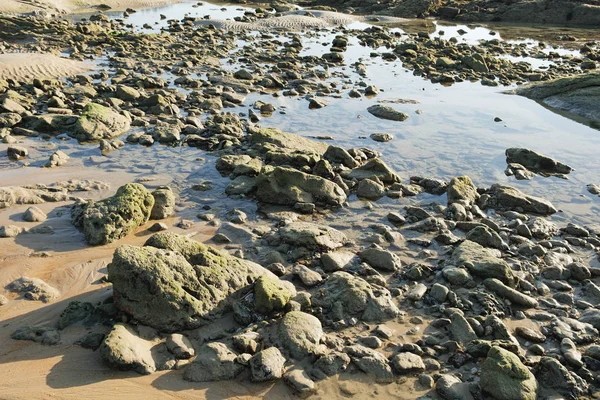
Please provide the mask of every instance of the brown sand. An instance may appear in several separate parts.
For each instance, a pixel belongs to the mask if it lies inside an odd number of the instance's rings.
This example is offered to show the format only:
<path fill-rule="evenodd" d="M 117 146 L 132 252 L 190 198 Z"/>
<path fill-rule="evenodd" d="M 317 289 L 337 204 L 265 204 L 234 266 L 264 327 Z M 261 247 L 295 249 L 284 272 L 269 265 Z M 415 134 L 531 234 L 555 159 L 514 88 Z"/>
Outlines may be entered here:
<path fill-rule="evenodd" d="M 6 53 L 0 55 L 0 79 L 29 80 L 35 78 L 46 79 L 61 78 L 81 73 L 92 69 L 83 62 L 66 59 L 52 54 L 32 53 Z"/>

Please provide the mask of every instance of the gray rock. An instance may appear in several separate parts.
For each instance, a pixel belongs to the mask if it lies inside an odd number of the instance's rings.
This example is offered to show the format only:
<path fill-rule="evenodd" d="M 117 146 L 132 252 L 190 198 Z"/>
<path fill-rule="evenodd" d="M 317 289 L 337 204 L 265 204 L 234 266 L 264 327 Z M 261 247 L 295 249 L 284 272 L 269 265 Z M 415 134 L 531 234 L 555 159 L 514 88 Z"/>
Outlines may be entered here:
<path fill-rule="evenodd" d="M 7 147 L 7 156 L 10 160 L 17 161 L 26 158 L 29 154 L 27 149 L 25 147 L 12 145 Z"/>
<path fill-rule="evenodd" d="M 24 221 L 31 222 L 42 222 L 46 220 L 47 218 L 46 214 L 41 210 L 37 207 L 33 206 L 31 206 L 23 213 L 22 218 Z"/>
<path fill-rule="evenodd" d="M 141 338 L 133 328 L 125 324 L 117 323 L 106 337 L 99 349 L 102 358 L 110 365 L 115 368 L 122 370 L 133 370 L 141 374 L 149 374 L 156 371 L 156 364 L 151 350 L 155 343 Z"/>
<path fill-rule="evenodd" d="M 370 135 L 370 137 L 371 139 L 377 142 L 388 142 L 392 140 L 393 139 L 393 135 L 388 133 L 374 133 Z"/>
<path fill-rule="evenodd" d="M 448 206 L 454 203 L 458 203 L 466 207 L 475 204 L 480 197 L 475 186 L 469 176 L 454 177 L 448 185 L 447 193 L 448 195 Z"/>
<path fill-rule="evenodd" d="M 364 179 L 360 181 L 356 190 L 356 195 L 360 198 L 364 198 L 374 200 L 381 198 L 385 194 L 385 190 L 384 186 L 377 182 L 373 180 L 369 179 Z"/>
<path fill-rule="evenodd" d="M 494 184 L 490 190 L 491 197 L 488 203 L 490 207 L 502 210 L 510 210 L 517 211 L 521 210 L 527 212 L 543 215 L 550 215 L 557 212 L 556 208 L 548 201 L 543 199 L 527 195 L 515 188 L 506 185 Z"/>
<path fill-rule="evenodd" d="M 69 136 L 74 138 L 81 142 L 97 141 L 97 140 L 114 138 L 128 131 L 130 127 L 130 119 L 118 113 L 112 109 L 95 103 L 88 103 L 84 108 L 80 116 L 75 124 L 68 132 Z"/>
<path fill-rule="evenodd" d="M 333 272 L 346 269 L 352 262 L 353 259 L 355 259 L 355 254 L 350 252 L 342 251 L 337 251 L 333 252 L 326 253 L 321 256 L 321 262 L 324 272 Z"/>
<path fill-rule="evenodd" d="M 27 340 L 37 342 L 46 345 L 54 345 L 60 343 L 60 334 L 57 329 L 48 327 L 40 326 L 26 326 L 19 328 L 11 334 L 11 338 L 15 340 Z"/>
<path fill-rule="evenodd" d="M 473 400 L 473 396 L 470 391 L 468 383 L 464 383 L 459 379 L 453 375 L 445 374 L 440 377 L 436 382 L 435 387 L 436 392 L 442 399 L 447 400 Z"/>
<path fill-rule="evenodd" d="M 499 279 L 489 278 L 484 281 L 486 288 L 499 295 L 509 300 L 514 304 L 522 306 L 526 308 L 536 308 L 538 305 L 538 301 L 533 298 L 503 284 Z"/>
<path fill-rule="evenodd" d="M 368 112 L 378 118 L 395 121 L 404 121 L 410 117 L 406 113 L 396 110 L 392 107 L 378 104 L 371 106 L 367 109 Z"/>
<path fill-rule="evenodd" d="M 400 181 L 400 179 L 392 169 L 379 158 L 375 158 L 368 161 L 363 165 L 357 168 L 352 169 L 347 175 L 347 178 L 361 180 L 365 179 L 378 180 L 384 183 L 389 184 Z"/>
<path fill-rule="evenodd" d="M 332 376 L 337 375 L 342 372 L 347 368 L 351 361 L 350 357 L 346 353 L 333 352 L 319 358 L 313 365 L 313 370 L 312 375 L 315 375 L 318 379 L 322 379 L 328 376 Z"/>
<path fill-rule="evenodd" d="M 305 222 L 294 222 L 285 226 L 280 229 L 280 236 L 285 243 L 295 246 L 305 247 L 312 250 L 334 250 L 344 245 L 347 241 L 346 236 L 341 232 L 331 227 Z"/>
<path fill-rule="evenodd" d="M 90 302 L 71 301 L 65 309 L 60 315 L 58 323 L 58 328 L 62 330 L 71 325 L 80 321 L 84 321 L 91 316 L 95 308 Z"/>
<path fill-rule="evenodd" d="M 466 239 L 479 244 L 484 247 L 493 248 L 501 250 L 508 250 L 508 246 L 499 235 L 487 226 L 478 226 L 468 232 L 466 236 Z"/>
<path fill-rule="evenodd" d="M 44 302 L 49 302 L 59 297 L 60 295 L 59 291 L 42 280 L 37 278 L 22 277 L 10 283 L 7 287 L 8 291 L 17 292 L 22 295 L 25 299 L 37 301 L 38 300 Z"/>
<path fill-rule="evenodd" d="M 59 150 L 56 150 L 50 157 L 48 161 L 43 167 L 50 168 L 62 166 L 66 164 L 70 158 L 68 155 L 63 152 Z"/>
<path fill-rule="evenodd" d="M 15 237 L 24 232 L 25 230 L 26 229 L 13 225 L 3 225 L 1 226 L 0 227 L 0 238 L 10 238 Z"/>
<path fill-rule="evenodd" d="M 576 374 L 571 372 L 556 359 L 549 357 L 542 357 L 536 370 L 535 375 L 540 386 L 566 397 L 577 398 L 582 395 L 587 391 L 588 385 L 585 381 Z"/>
<path fill-rule="evenodd" d="M 399 374 L 405 374 L 425 371 L 426 368 L 421 357 L 419 355 L 408 352 L 396 354 L 391 360 L 391 363 L 393 370 Z"/>
<path fill-rule="evenodd" d="M 175 196 L 171 189 L 165 186 L 162 186 L 155 190 L 151 193 L 154 199 L 154 204 L 151 211 L 150 219 L 158 220 L 166 218 L 174 214 L 175 200 Z"/>
<path fill-rule="evenodd" d="M 203 345 L 198 351 L 198 355 L 195 359 L 185 370 L 183 377 L 185 380 L 195 382 L 207 382 L 227 380 L 233 379 L 243 371 L 245 367 L 236 361 L 238 355 L 229 349 L 225 344 L 218 342 L 214 342 Z"/>
<path fill-rule="evenodd" d="M 185 336 L 179 333 L 175 333 L 167 336 L 166 341 L 166 345 L 169 351 L 178 359 L 189 359 L 195 355 L 195 351 L 193 346 L 189 339 Z"/>
<path fill-rule="evenodd" d="M 275 311 L 279 311 L 283 310 L 290 300 L 293 294 L 278 278 L 265 275 L 263 275 L 255 282 L 254 289 L 255 310 L 261 313 L 269 313 Z"/>
<path fill-rule="evenodd" d="M 348 354 L 352 360 L 352 361 L 360 370 L 373 377 L 374 377 L 377 382 L 384 383 L 392 382 L 394 378 L 393 373 L 386 357 L 377 351 L 360 345 L 352 345 L 344 348 L 344 352 Z"/>
<path fill-rule="evenodd" d="M 458 343 L 466 344 L 473 340 L 478 339 L 477 335 L 469 323 L 461 313 L 457 312 L 453 312 L 450 316 L 451 320 L 451 324 L 449 325 L 449 329 L 452 336 Z"/>
<path fill-rule="evenodd" d="M 283 377 L 285 381 L 299 397 L 304 398 L 308 397 L 315 392 L 315 383 L 309 377 L 304 370 L 298 369 L 293 370 L 293 371 L 286 373 Z"/>
<path fill-rule="evenodd" d="M 320 321 L 315 317 L 309 314 L 299 311 L 293 311 L 286 314 L 280 323 L 278 330 L 279 343 L 290 353 L 293 358 L 300 359 L 310 355 L 317 354 L 319 351 L 318 347 L 323 333 L 322 327 Z"/>
<path fill-rule="evenodd" d="M 373 247 L 366 249 L 359 253 L 360 258 L 367 262 L 371 267 L 382 270 L 387 271 L 395 271 L 401 269 L 401 261 L 399 257 L 395 254 L 387 250 Z"/>
<path fill-rule="evenodd" d="M 450 264 L 457 266 L 465 266 L 471 274 L 475 275 L 484 279 L 489 278 L 494 278 L 498 279 L 504 283 L 510 285 L 514 285 L 514 276 L 508 264 L 503 260 L 497 257 L 497 252 L 485 248 L 474 242 L 466 240 L 457 247 L 451 255 Z"/>
<path fill-rule="evenodd" d="M 505 151 L 507 164 L 513 163 L 517 163 L 532 171 L 553 174 L 568 174 L 574 169 L 567 165 L 566 165 L 546 156 L 540 154 L 532 150 L 523 148 L 510 148 Z"/>
<path fill-rule="evenodd" d="M 256 382 L 260 382 L 279 379 L 283 376 L 284 371 L 285 359 L 277 347 L 270 347 L 259 352 L 252 357 L 249 362 L 251 373 L 252 381 Z"/>

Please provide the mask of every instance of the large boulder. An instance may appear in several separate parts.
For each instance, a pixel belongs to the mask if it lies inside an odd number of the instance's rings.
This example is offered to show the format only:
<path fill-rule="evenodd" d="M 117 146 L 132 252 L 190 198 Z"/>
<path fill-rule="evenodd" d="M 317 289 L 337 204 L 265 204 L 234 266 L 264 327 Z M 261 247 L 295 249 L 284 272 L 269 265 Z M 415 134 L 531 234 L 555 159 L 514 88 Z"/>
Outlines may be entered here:
<path fill-rule="evenodd" d="M 244 366 L 236 362 L 238 355 L 228 348 L 225 344 L 216 342 L 206 344 L 201 347 L 195 360 L 186 369 L 183 376 L 185 380 L 196 382 L 203 382 L 227 380 L 233 379 L 243 371 Z"/>
<path fill-rule="evenodd" d="M 319 285 L 314 291 L 311 298 L 313 306 L 323 307 L 324 311 L 330 313 L 335 320 L 343 319 L 352 316 L 357 316 L 362 320 L 366 322 L 387 320 L 398 316 L 400 312 L 396 305 L 393 303 L 391 295 L 387 289 L 381 288 L 377 288 L 377 296 L 371 285 L 363 279 L 342 271 L 338 271 L 328 276 L 322 285 Z"/>
<path fill-rule="evenodd" d="M 556 213 L 557 209 L 547 200 L 527 195 L 515 188 L 510 186 L 499 184 L 493 184 L 490 190 L 491 199 L 488 204 L 490 207 L 502 210 L 509 210 L 529 212 L 531 213 L 543 215 L 550 215 Z"/>
<path fill-rule="evenodd" d="M 121 135 L 129 130 L 130 126 L 130 119 L 122 115 L 110 108 L 94 103 L 88 103 L 84 108 L 80 116 L 67 134 L 81 142 L 97 141 L 97 140 L 114 138 Z"/>
<path fill-rule="evenodd" d="M 97 202 L 75 204 L 72 209 L 72 223 L 83 231 L 86 241 L 91 245 L 101 245 L 110 243 L 131 233 L 134 229 L 148 221 L 155 201 L 151 193 L 141 184 L 131 183 L 120 187 L 114 196 Z"/>
<path fill-rule="evenodd" d="M 464 266 L 468 269 L 470 273 L 483 279 L 490 278 L 495 278 L 509 285 L 514 285 L 514 275 L 509 265 L 503 260 L 498 257 L 499 251 L 488 249 L 470 240 L 466 240 L 454 249 L 449 264 L 456 266 Z"/>
<path fill-rule="evenodd" d="M 115 306 L 144 324 L 151 326 L 162 332 L 171 332 L 183 329 L 192 329 L 206 324 L 230 306 L 230 296 L 251 284 L 262 275 L 274 276 L 258 264 L 234 257 L 210 247 L 194 241 L 186 237 L 167 232 L 163 232 L 152 236 L 143 247 L 129 246 L 122 246 L 116 249 L 112 261 L 108 267 L 108 278 L 112 282 Z"/>
<path fill-rule="evenodd" d="M 320 321 L 315 317 L 309 314 L 299 311 L 293 311 L 286 314 L 280 323 L 278 330 L 278 336 L 280 344 L 287 350 L 288 350 L 293 358 L 300 359 L 317 353 L 320 340 L 323 335 L 323 330 Z"/>
<path fill-rule="evenodd" d="M 486 358 L 481 365 L 481 376 L 480 385 L 483 391 L 493 399 L 500 400 L 535 400 L 537 396 L 538 383 L 532 373 L 522 363 L 517 356 L 509 351 L 497 346 L 493 346 L 489 351 Z"/>
<path fill-rule="evenodd" d="M 259 200 L 265 203 L 293 206 L 297 203 L 318 203 L 330 206 L 341 206 L 346 200 L 346 195 L 344 191 L 340 186 L 333 182 L 318 176 L 305 173 L 292 168 L 282 167 L 265 167 L 256 180 L 256 195 Z"/>
<path fill-rule="evenodd" d="M 521 148 L 510 148 L 505 151 L 507 164 L 517 163 L 532 171 L 553 174 L 568 174 L 574 169 L 567 165 L 529 149 Z"/>

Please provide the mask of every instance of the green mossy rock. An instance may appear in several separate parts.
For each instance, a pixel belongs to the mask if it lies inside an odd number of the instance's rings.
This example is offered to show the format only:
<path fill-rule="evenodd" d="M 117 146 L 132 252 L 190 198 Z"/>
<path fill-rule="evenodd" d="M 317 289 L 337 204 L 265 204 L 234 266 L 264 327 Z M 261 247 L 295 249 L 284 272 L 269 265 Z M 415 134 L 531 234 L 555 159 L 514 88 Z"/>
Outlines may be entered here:
<path fill-rule="evenodd" d="M 154 197 L 143 185 L 132 183 L 123 186 L 118 189 L 115 195 L 101 201 L 74 205 L 72 209 L 72 223 L 83 230 L 87 243 L 91 245 L 102 245 L 107 244 L 126 236 L 139 226 L 148 221 L 154 204 Z"/>
<path fill-rule="evenodd" d="M 488 394 L 492 398 L 496 400 L 536 400 L 538 385 L 536 380 L 532 373 L 522 363 L 517 356 L 509 351 L 497 346 L 493 346 L 489 351 L 486 358 L 481 365 L 481 377 L 480 384 L 482 391 Z"/>
<path fill-rule="evenodd" d="M 81 142 L 97 141 L 103 139 L 109 139 L 117 137 L 128 131 L 130 127 L 130 120 L 112 109 L 95 103 L 88 103 L 83 110 L 81 115 L 68 134 L 74 138 Z"/>
<path fill-rule="evenodd" d="M 475 186 L 469 176 L 462 176 L 460 177 L 456 177 L 451 180 L 448 186 L 447 192 L 448 200 L 448 205 L 455 203 L 460 203 L 465 206 L 469 206 L 475 204 L 477 200 L 480 197 Z"/>
<path fill-rule="evenodd" d="M 471 274 L 479 277 L 483 279 L 491 278 L 495 278 L 510 286 L 514 285 L 514 275 L 509 265 L 503 260 L 498 257 L 499 251 L 488 249 L 470 240 L 464 240 L 454 251 L 449 261 L 451 265 L 458 266 L 465 266 Z"/>
<path fill-rule="evenodd" d="M 291 298 L 292 294 L 277 278 L 272 278 L 265 275 L 259 278 L 255 283 L 254 291 L 255 307 L 258 312 L 263 313 L 269 313 L 273 311 L 282 311 Z"/>

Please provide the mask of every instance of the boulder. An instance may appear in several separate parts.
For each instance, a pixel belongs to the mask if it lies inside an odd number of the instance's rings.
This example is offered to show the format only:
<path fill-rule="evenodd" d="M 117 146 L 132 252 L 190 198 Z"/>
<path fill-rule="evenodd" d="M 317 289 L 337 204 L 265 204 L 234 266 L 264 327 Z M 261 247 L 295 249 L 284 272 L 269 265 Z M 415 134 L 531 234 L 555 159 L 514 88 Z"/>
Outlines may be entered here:
<path fill-rule="evenodd" d="M 337 207 L 341 206 L 346 200 L 346 195 L 344 191 L 340 186 L 333 182 L 318 176 L 305 173 L 292 168 L 282 167 L 265 167 L 256 180 L 256 195 L 259 201 L 266 203 L 292 206 L 297 203 L 317 203 Z"/>
<path fill-rule="evenodd" d="M 425 365 L 422 359 L 419 355 L 407 352 L 397 354 L 391 359 L 391 363 L 392 367 L 397 373 L 402 374 L 422 372 L 426 369 Z"/>
<path fill-rule="evenodd" d="M 31 222 L 42 222 L 46 220 L 47 216 L 42 210 L 37 207 L 33 206 L 31 206 L 23 213 L 22 218 L 24 221 Z"/>
<path fill-rule="evenodd" d="M 360 258 L 362 259 L 373 268 L 386 271 L 395 271 L 401 268 L 401 261 L 399 257 L 395 254 L 390 251 L 374 247 L 370 248 L 366 249 L 359 253 Z"/>
<path fill-rule="evenodd" d="M 123 323 L 117 323 L 113 327 L 100 346 L 99 351 L 102 357 L 111 367 L 123 370 L 133 370 L 141 374 L 146 375 L 156 371 L 157 367 L 152 352 L 155 343 L 141 338 L 133 328 Z"/>
<path fill-rule="evenodd" d="M 521 148 L 510 148 L 505 151 L 507 164 L 515 163 L 519 164 L 532 171 L 550 174 L 568 174 L 574 169 L 567 165 L 529 149 Z"/>
<path fill-rule="evenodd" d="M 350 171 L 346 176 L 349 179 L 354 179 L 361 180 L 365 179 L 378 180 L 390 184 L 401 181 L 400 179 L 392 169 L 379 158 L 375 158 L 368 161 L 363 165 Z"/>
<path fill-rule="evenodd" d="M 108 276 L 113 285 L 113 295 L 116 307 L 143 323 L 164 332 L 171 332 L 183 329 L 192 329 L 207 324 L 229 306 L 229 297 L 239 290 L 245 288 L 263 275 L 275 276 L 257 264 L 234 257 L 188 238 L 167 232 L 162 232 L 154 235 L 147 241 L 144 247 L 122 246 L 116 249 L 112 261 L 108 267 Z"/>
<path fill-rule="evenodd" d="M 488 394 L 492 398 L 498 400 L 535 400 L 537 396 L 538 385 L 536 380 L 532 373 L 522 363 L 516 355 L 500 347 L 494 346 L 489 351 L 486 358 L 481 365 L 481 377 L 480 384 L 482 391 Z"/>
<path fill-rule="evenodd" d="M 320 251 L 334 250 L 344 245 L 347 241 L 346 236 L 341 232 L 333 228 L 327 226 L 314 224 L 307 222 L 293 222 L 280 229 L 280 234 L 282 241 L 290 245 L 304 247 L 313 250 L 322 250 Z"/>
<path fill-rule="evenodd" d="M 493 248 L 500 250 L 508 250 L 508 246 L 498 234 L 490 228 L 482 225 L 483 226 L 478 226 L 469 231 L 466 236 L 466 239 L 479 244 L 484 247 Z"/>
<path fill-rule="evenodd" d="M 327 151 L 328 147 L 326 144 L 308 139 L 301 136 L 281 131 L 277 129 L 265 128 L 253 132 L 250 137 L 250 142 L 253 148 L 265 153 L 269 151 L 275 151 L 296 152 L 321 156 Z"/>
<path fill-rule="evenodd" d="M 161 186 L 152 192 L 152 196 L 154 199 L 154 204 L 151 211 L 150 219 L 158 220 L 166 218 L 174 214 L 175 200 L 175 196 L 171 189 L 165 186 Z"/>
<path fill-rule="evenodd" d="M 59 297 L 60 295 L 59 291 L 42 280 L 38 278 L 22 277 L 10 283 L 7 287 L 8 291 L 16 292 L 22 295 L 25 299 L 45 302 L 49 302 Z"/>
<path fill-rule="evenodd" d="M 557 212 L 556 208 L 548 201 L 543 199 L 527 195 L 515 188 L 510 186 L 499 184 L 493 184 L 490 190 L 491 197 L 488 206 L 496 209 L 528 212 L 543 215 L 550 215 Z"/>
<path fill-rule="evenodd" d="M 336 320 L 346 318 L 350 316 L 358 316 L 362 321 L 369 322 L 386 320 L 398 316 L 400 312 L 396 305 L 393 303 L 391 295 L 387 289 L 381 288 L 377 288 L 377 296 L 369 283 L 363 279 L 342 271 L 338 271 L 333 273 L 327 277 L 323 284 L 318 286 L 312 293 L 311 301 L 314 306 L 323 307 L 325 312 L 332 312 Z M 337 315 L 339 309 L 343 315 Z"/>
<path fill-rule="evenodd" d="M 91 245 L 104 245 L 119 239 L 131 233 L 134 229 L 148 221 L 154 204 L 154 199 L 151 193 L 141 184 L 131 183 L 120 187 L 114 196 L 97 202 L 75 204 L 72 209 L 72 223 L 77 227 L 83 230 L 87 243 Z"/>
<path fill-rule="evenodd" d="M 588 383 L 576 374 L 571 372 L 556 359 L 549 357 L 541 357 L 540 361 L 535 371 L 535 376 L 541 387 L 569 398 L 578 398 L 587 392 Z"/>
<path fill-rule="evenodd" d="M 67 134 L 81 142 L 95 141 L 103 139 L 109 139 L 117 137 L 128 131 L 130 127 L 130 122 L 129 118 L 122 115 L 110 108 L 94 103 L 88 103 L 84 108 L 80 116 Z"/>
<path fill-rule="evenodd" d="M 50 157 L 48 161 L 44 166 L 44 167 L 49 168 L 51 168 L 65 165 L 68 161 L 70 158 L 68 155 L 63 152 L 59 150 L 56 150 Z"/>
<path fill-rule="evenodd" d="M 238 355 L 228 348 L 225 344 L 219 342 L 207 343 L 201 347 L 195 360 L 186 368 L 183 376 L 185 380 L 195 382 L 205 382 L 227 380 L 233 379 L 242 372 L 245 367 L 235 361 Z"/>
<path fill-rule="evenodd" d="M 470 178 L 469 176 L 454 177 L 448 185 L 447 193 L 448 199 L 448 205 L 455 203 L 459 203 L 466 207 L 470 206 L 476 203 L 480 196 L 477 191 L 477 189 Z"/>
<path fill-rule="evenodd" d="M 249 361 L 251 372 L 251 379 L 255 382 L 260 382 L 279 379 L 283 376 L 284 370 L 285 359 L 278 348 L 274 347 L 270 347 L 259 352 L 252 357 Z"/>
<path fill-rule="evenodd" d="M 288 350 L 291 356 L 296 359 L 300 359 L 317 353 L 320 341 L 323 334 L 321 323 L 317 318 L 309 314 L 299 311 L 293 311 L 286 314 L 279 324 L 278 333 L 279 342 L 284 349 Z"/>
<path fill-rule="evenodd" d="M 279 279 L 264 275 L 257 279 L 254 288 L 254 297 L 256 310 L 261 313 L 269 313 L 275 311 L 282 311 L 289 301 L 292 295 L 291 291 L 286 287 L 282 283 Z"/>
<path fill-rule="evenodd" d="M 348 354 L 355 365 L 362 371 L 368 375 L 373 376 L 378 383 L 391 383 L 394 379 L 394 375 L 386 357 L 377 351 L 361 345 L 353 345 L 344 348 L 344 352 Z"/>
<path fill-rule="evenodd" d="M 497 256 L 499 252 L 495 250 L 491 250 L 469 240 L 466 240 L 455 248 L 448 263 L 455 266 L 465 266 L 471 274 L 479 277 L 483 279 L 490 278 L 495 278 L 511 286 L 514 284 L 514 275 L 509 265 Z"/>

